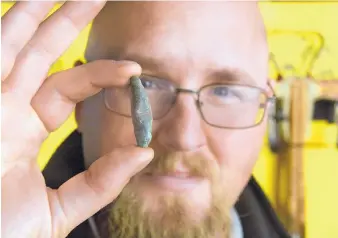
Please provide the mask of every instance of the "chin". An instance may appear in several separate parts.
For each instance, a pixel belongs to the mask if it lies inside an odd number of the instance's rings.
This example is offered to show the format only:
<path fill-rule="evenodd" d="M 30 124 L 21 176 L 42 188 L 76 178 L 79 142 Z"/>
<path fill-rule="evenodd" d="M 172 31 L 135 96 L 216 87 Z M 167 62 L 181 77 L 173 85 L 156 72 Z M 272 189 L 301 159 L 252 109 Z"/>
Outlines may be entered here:
<path fill-rule="evenodd" d="M 228 205 L 226 195 L 220 185 L 214 181 L 202 176 L 194 176 L 191 174 L 169 172 L 162 174 L 154 172 L 150 173 L 145 172 L 136 175 L 130 181 L 116 200 L 113 205 L 110 212 L 110 234 L 115 234 L 111 237 L 132 238 L 136 237 L 143 238 L 173 238 L 191 238 L 198 237 L 213 238 L 218 236 L 223 237 L 228 237 L 230 222 L 229 214 L 230 208 Z"/>
<path fill-rule="evenodd" d="M 171 191 L 165 188 L 161 188 L 131 181 L 125 188 L 111 209 L 110 222 L 111 226 L 110 233 L 115 235 L 111 237 L 130 238 L 138 237 L 143 238 L 173 238 L 191 238 L 198 237 L 213 238 L 218 235 L 221 237 L 228 237 L 230 223 L 229 212 L 229 208 L 225 202 L 213 197 L 211 193 L 206 191 L 202 186 L 193 190 L 181 192 Z"/>

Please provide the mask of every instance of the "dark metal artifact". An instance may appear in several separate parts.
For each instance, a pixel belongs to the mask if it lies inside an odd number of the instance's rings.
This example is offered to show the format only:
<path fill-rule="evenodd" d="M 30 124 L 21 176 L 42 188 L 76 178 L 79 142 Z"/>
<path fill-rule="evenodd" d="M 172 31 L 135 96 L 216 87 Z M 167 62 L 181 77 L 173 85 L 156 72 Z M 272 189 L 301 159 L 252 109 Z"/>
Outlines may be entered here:
<path fill-rule="evenodd" d="M 137 145 L 140 147 L 148 147 L 149 144 L 152 138 L 152 113 L 151 108 L 148 97 L 145 90 L 139 77 L 134 76 L 130 78 L 131 98 L 131 110 L 132 120 L 134 128 L 134 132 L 136 139 Z"/>

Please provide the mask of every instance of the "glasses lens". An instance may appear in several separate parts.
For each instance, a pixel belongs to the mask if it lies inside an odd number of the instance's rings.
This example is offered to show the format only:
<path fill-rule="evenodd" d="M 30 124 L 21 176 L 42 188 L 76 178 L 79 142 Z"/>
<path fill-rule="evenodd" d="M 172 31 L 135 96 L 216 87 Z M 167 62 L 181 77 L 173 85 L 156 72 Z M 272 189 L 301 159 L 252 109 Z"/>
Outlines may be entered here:
<path fill-rule="evenodd" d="M 201 110 L 203 117 L 209 124 L 220 127 L 237 128 L 243 128 L 253 126 L 261 122 L 263 118 L 265 110 L 265 106 L 267 98 L 263 91 L 258 88 L 238 85 L 213 85 L 203 89 L 200 94 Z"/>
<path fill-rule="evenodd" d="M 104 99 L 106 107 L 110 110 L 116 113 L 126 116 L 131 116 L 131 107 L 130 88 L 128 87 L 124 88 L 113 88 L 105 89 L 104 94 Z"/>
<path fill-rule="evenodd" d="M 175 99 L 175 88 L 170 82 L 149 76 L 143 75 L 140 78 L 143 85 L 146 91 L 149 101 L 154 119 L 158 119 L 164 116 L 170 109 Z M 111 88 L 105 90 L 105 103 L 107 108 L 119 114 L 126 116 L 131 116 L 131 112 L 130 87 L 126 88 Z"/>

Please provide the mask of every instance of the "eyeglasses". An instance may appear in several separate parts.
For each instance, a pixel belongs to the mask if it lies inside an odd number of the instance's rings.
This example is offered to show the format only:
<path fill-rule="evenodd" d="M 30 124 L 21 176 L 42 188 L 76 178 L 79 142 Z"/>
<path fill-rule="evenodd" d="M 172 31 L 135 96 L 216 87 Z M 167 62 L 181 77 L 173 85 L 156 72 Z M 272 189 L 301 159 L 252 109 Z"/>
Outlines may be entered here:
<path fill-rule="evenodd" d="M 166 116 L 175 103 L 179 93 L 190 93 L 195 95 L 196 105 L 203 120 L 209 125 L 220 128 L 239 129 L 249 128 L 257 125 L 261 123 L 265 115 L 268 101 L 274 100 L 274 97 L 269 97 L 267 92 L 259 87 L 236 84 L 212 84 L 204 86 L 197 91 L 187 89 L 179 88 L 169 81 L 146 75 L 141 75 L 140 79 L 147 93 L 154 120 L 158 120 Z M 131 99 L 130 94 L 131 92 L 129 87 L 121 88 L 122 87 L 106 88 L 103 93 L 105 106 L 110 110 L 120 115 L 127 117 L 131 117 Z"/>

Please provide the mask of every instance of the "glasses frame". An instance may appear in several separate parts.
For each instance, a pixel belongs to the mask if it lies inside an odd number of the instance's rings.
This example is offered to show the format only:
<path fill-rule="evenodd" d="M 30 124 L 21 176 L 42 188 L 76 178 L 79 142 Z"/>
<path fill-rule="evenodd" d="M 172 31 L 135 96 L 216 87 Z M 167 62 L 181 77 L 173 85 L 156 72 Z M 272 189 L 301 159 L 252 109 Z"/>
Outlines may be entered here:
<path fill-rule="evenodd" d="M 260 125 L 264 119 L 266 115 L 267 111 L 267 107 L 269 103 L 274 103 L 276 99 L 275 93 L 269 81 L 267 81 L 267 84 L 272 93 L 272 96 L 269 96 L 270 93 L 266 90 L 260 87 L 251 85 L 236 83 L 214 83 L 202 86 L 199 90 L 195 90 L 177 87 L 175 84 L 172 84 L 175 90 L 173 93 L 175 94 L 174 100 L 168 110 L 160 117 L 152 120 L 160 120 L 164 118 L 170 111 L 175 104 L 179 93 L 184 93 L 193 94 L 197 96 L 195 100 L 196 105 L 200 115 L 203 120 L 209 125 L 216 128 L 227 129 L 247 129 L 255 127 Z M 236 127 L 231 127 L 219 126 L 208 122 L 204 116 L 201 107 L 203 103 L 200 99 L 200 95 L 202 91 L 206 88 L 214 86 L 219 86 L 217 85 L 236 86 L 241 86 L 250 88 L 257 89 L 265 96 L 265 101 L 263 105 L 264 112 L 260 121 L 250 126 Z M 103 100 L 106 108 L 110 111 L 119 115 L 126 117 L 131 118 L 131 116 L 121 113 L 115 111 L 110 108 L 108 104 L 106 99 L 106 95 L 107 89 L 103 89 Z"/>

